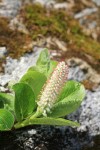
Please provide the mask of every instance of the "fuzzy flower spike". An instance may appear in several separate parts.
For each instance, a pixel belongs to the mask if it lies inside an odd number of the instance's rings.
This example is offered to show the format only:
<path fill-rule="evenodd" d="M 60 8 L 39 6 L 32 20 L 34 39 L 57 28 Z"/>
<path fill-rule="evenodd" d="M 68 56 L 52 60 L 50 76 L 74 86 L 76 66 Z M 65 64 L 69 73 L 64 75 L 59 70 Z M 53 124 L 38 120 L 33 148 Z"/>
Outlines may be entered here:
<path fill-rule="evenodd" d="M 37 107 L 41 110 L 43 115 L 46 116 L 47 116 L 47 112 L 51 112 L 50 111 L 53 106 L 53 105 L 57 100 L 58 96 L 67 80 L 68 76 L 68 68 L 66 64 L 64 63 L 66 62 L 61 61 L 63 62 L 58 63 L 57 67 L 55 69 L 50 78 L 47 82 L 42 93 L 38 102 L 38 106 L 40 107 Z"/>

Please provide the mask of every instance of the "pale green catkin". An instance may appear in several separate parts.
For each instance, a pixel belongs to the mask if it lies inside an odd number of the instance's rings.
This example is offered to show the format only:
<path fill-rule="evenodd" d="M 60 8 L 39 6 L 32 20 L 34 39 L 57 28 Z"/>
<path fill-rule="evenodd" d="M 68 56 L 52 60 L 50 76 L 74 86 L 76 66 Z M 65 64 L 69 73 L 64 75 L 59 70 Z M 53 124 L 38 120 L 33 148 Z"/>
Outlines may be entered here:
<path fill-rule="evenodd" d="M 43 91 L 42 92 L 41 97 L 40 95 L 40 100 L 38 101 L 38 105 L 39 107 L 42 111 L 44 116 L 47 116 L 47 112 L 50 112 L 50 110 L 55 102 L 56 102 L 57 99 L 59 94 L 67 80 L 68 76 L 68 66 L 64 63 L 66 62 L 60 62 L 55 69 L 50 78 L 45 86 Z"/>

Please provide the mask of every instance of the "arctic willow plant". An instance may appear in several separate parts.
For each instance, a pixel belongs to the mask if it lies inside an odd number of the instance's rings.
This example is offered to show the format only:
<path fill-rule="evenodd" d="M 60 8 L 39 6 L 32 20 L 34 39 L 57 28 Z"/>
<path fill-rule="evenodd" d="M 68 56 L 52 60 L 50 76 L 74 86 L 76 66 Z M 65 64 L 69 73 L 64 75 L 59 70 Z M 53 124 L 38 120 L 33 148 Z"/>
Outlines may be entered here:
<path fill-rule="evenodd" d="M 67 81 L 68 73 L 68 68 L 65 62 L 57 62 L 49 59 L 48 49 L 44 49 L 40 54 L 40 55 L 36 63 L 36 66 L 31 67 L 26 73 L 20 80 L 19 82 L 13 85 L 11 89 L 12 93 L 0 93 L 0 130 L 2 131 L 14 129 L 19 128 L 30 125 L 37 124 L 51 125 L 70 126 L 79 126 L 79 123 L 64 119 L 62 117 L 71 113 L 75 111 L 80 105 L 85 95 L 85 90 L 83 86 L 79 83 L 75 81 Z"/>

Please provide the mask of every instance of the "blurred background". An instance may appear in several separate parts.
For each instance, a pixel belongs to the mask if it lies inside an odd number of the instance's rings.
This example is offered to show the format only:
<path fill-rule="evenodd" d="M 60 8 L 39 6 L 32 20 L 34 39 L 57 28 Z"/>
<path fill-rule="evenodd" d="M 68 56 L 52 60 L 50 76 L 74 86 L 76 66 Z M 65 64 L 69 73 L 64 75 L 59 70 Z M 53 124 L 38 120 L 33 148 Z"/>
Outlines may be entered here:
<path fill-rule="evenodd" d="M 86 96 L 82 104 L 78 110 L 74 113 L 66 117 L 69 119 L 79 121 L 81 124 L 80 128 L 74 129 L 68 127 L 64 128 L 48 127 L 35 127 L 35 129 L 29 129 L 12 132 L 8 134 L 0 133 L 0 138 L 2 141 L 0 144 L 0 150 L 7 149 L 16 149 L 25 149 L 46 150 L 100 150 L 100 0 L 0 0 L 0 91 L 7 92 L 9 91 L 8 84 L 10 80 L 18 80 L 27 70 L 30 66 L 34 65 L 38 56 L 40 52 L 43 48 L 48 48 L 51 58 L 55 60 L 60 61 L 65 60 L 69 67 L 69 80 L 73 79 L 78 81 L 85 85 L 86 91 Z M 4 137 L 8 136 L 8 140 Z"/>

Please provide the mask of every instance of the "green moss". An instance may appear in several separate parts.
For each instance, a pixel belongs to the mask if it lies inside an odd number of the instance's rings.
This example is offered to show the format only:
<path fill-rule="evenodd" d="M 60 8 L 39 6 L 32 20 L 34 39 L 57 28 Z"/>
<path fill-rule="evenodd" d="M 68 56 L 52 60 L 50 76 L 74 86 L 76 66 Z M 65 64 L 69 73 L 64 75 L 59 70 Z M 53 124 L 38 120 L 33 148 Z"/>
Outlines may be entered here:
<path fill-rule="evenodd" d="M 46 10 L 45 8 L 38 4 L 34 4 L 36 5 L 29 5 L 25 6 L 21 12 L 21 16 L 26 27 L 29 31 L 32 38 L 35 40 L 37 39 L 38 35 L 41 35 L 46 37 L 50 36 L 54 37 L 55 36 L 61 40 L 67 42 L 67 46 L 74 51 L 77 51 L 85 53 L 90 55 L 99 60 L 100 58 L 100 45 L 98 42 L 94 41 L 89 37 L 87 37 L 83 32 L 82 34 L 82 29 L 79 24 L 76 20 L 67 15 L 66 11 L 62 10 Z"/>
<path fill-rule="evenodd" d="M 30 36 L 16 30 L 14 30 L 14 31 L 9 28 L 8 23 L 9 25 L 9 20 L 6 18 L 0 17 L 0 46 L 5 46 L 7 48 L 9 56 L 15 57 L 17 58 L 24 54 L 26 51 L 30 51 L 29 50 L 27 46 L 31 41 L 31 40 Z"/>
<path fill-rule="evenodd" d="M 82 51 L 82 52 L 91 56 L 98 60 L 100 60 L 100 44 L 96 41 L 95 41 L 90 38 L 85 36 L 86 35 L 80 35 L 78 34 L 74 36 L 71 36 L 73 43 L 73 45 L 76 45 L 76 48 L 74 48 L 78 51 Z"/>
<path fill-rule="evenodd" d="M 11 30 L 8 26 L 9 22 L 9 20 L 0 17 L 0 46 L 6 46 L 8 51 L 9 55 L 13 57 L 19 57 L 25 53 L 26 52 L 30 51 L 30 49 L 28 46 L 28 45 L 32 40 L 37 40 L 38 36 L 41 35 L 45 37 L 57 37 L 58 39 L 67 43 L 67 49 L 68 49 L 74 52 L 82 53 L 87 54 L 93 57 L 97 60 L 100 60 L 100 45 L 98 42 L 94 41 L 89 37 L 87 37 L 83 32 L 82 34 L 82 29 L 77 21 L 69 16 L 65 10 L 54 10 L 46 9 L 40 5 L 38 4 L 34 4 L 36 5 L 28 5 L 24 6 L 20 13 L 20 17 L 24 18 L 23 19 L 23 22 L 29 32 L 29 35 L 23 33 L 16 30 L 15 31 Z"/>
<path fill-rule="evenodd" d="M 59 11 L 59 15 L 57 11 L 48 11 L 48 12 L 40 5 L 29 5 L 25 7 L 23 11 L 22 16 L 24 18 L 24 22 L 28 30 L 30 31 L 33 38 L 34 39 L 36 39 L 39 33 L 40 34 L 41 34 L 45 36 L 47 35 L 51 35 L 52 37 L 52 35 L 59 36 L 60 39 L 62 36 L 62 32 L 65 30 L 67 30 L 67 28 L 65 20 L 63 20 L 65 16 L 64 13 L 60 12 Z"/>

